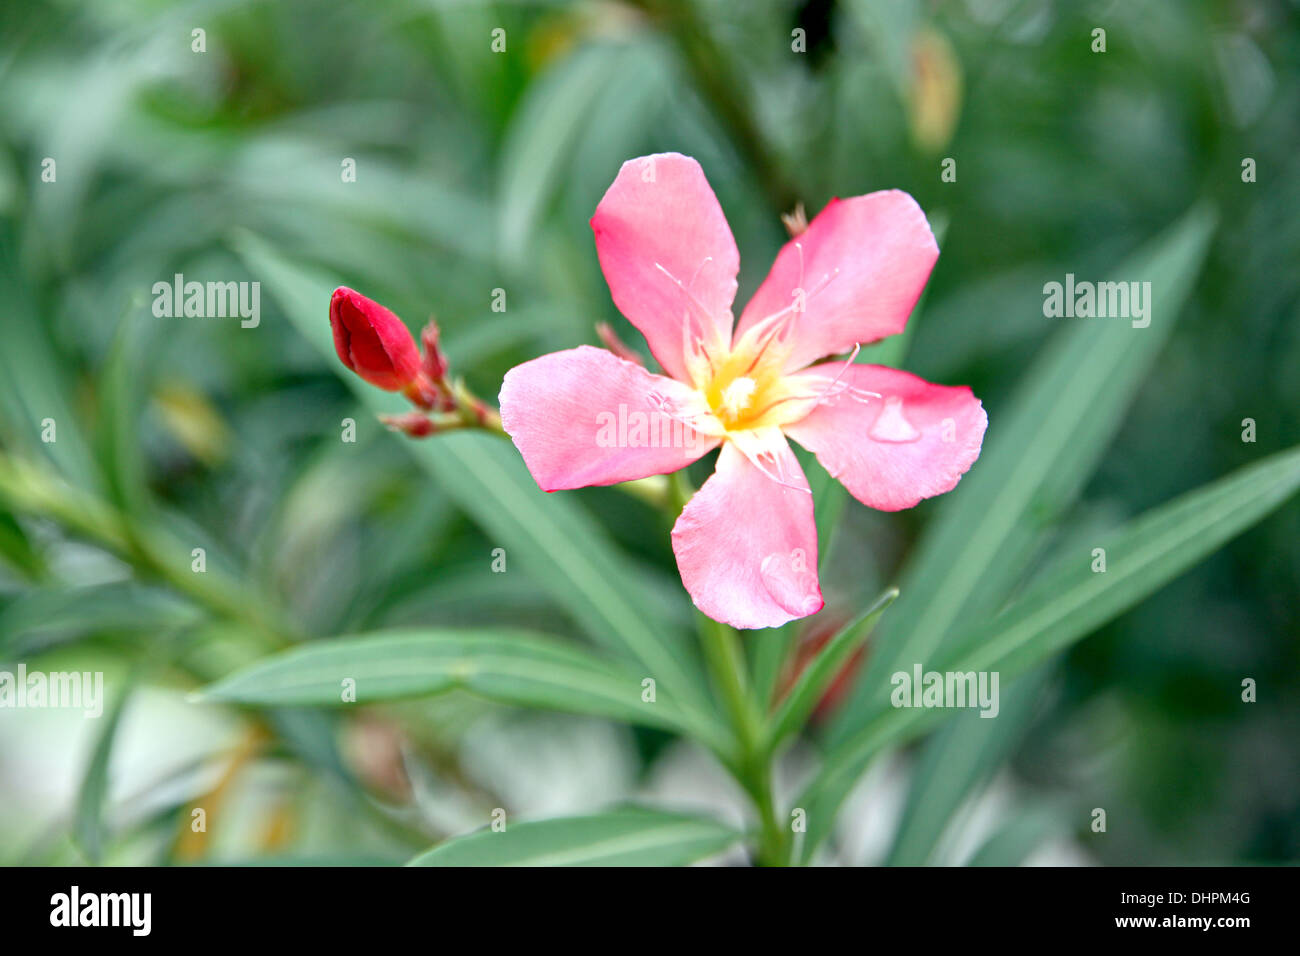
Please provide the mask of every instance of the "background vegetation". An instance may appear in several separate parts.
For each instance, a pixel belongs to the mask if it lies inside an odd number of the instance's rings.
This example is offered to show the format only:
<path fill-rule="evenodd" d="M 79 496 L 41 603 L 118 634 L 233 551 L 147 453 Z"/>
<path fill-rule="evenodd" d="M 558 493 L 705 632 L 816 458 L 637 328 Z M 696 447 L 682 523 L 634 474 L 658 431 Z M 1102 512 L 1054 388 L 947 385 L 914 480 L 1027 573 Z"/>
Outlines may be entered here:
<path fill-rule="evenodd" d="M 1060 560 L 1086 563 L 1094 543 L 1135 515 L 1296 444 L 1300 429 L 1300 70 L 1300 14 L 1289 0 L 1070 2 L 1046 0 L 789 0 L 553 3 L 37 0 L 4 8 L 0 62 L 0 665 L 105 671 L 111 708 L 100 722 L 66 711 L 0 711 L 0 859 L 9 862 L 404 861 L 443 838 L 483 826 L 496 806 L 518 819 L 582 813 L 633 798 L 743 820 L 744 797 L 703 750 L 662 730 L 506 707 L 463 693 L 347 710 L 189 703 L 186 694 L 297 640 L 397 627 L 525 627 L 602 645 L 691 629 L 662 516 L 616 489 L 535 495 L 509 445 L 467 435 L 413 445 L 384 431 L 324 349 L 329 291 L 345 283 L 390 306 L 415 328 L 436 313 L 454 370 L 487 397 L 513 363 L 594 339 L 598 320 L 642 344 L 610 302 L 586 222 L 623 159 L 671 149 L 699 158 L 741 246 L 741 303 L 757 285 L 784 237 L 779 213 L 885 187 L 910 190 L 942 231 L 942 254 L 909 340 L 876 355 L 940 383 L 970 383 L 990 414 L 985 456 L 954 494 L 893 516 L 827 496 L 822 526 L 838 528 L 822 569 L 829 606 L 805 627 L 745 637 L 758 684 L 781 685 L 790 648 L 826 635 L 893 582 L 904 592 L 868 645 L 866 669 L 980 626 Z M 1188 572 L 1007 688 L 998 721 L 952 721 L 932 737 L 890 746 L 855 786 L 818 859 L 829 862 L 1267 862 L 1300 857 L 1300 509 L 1287 504 Z M 1148 329 L 1090 333 L 1086 321 L 1043 318 L 1041 286 L 1066 274 L 1154 281 L 1158 322 Z M 190 279 L 261 282 L 262 323 L 152 316 L 150 287 L 178 272 Z M 782 760 L 776 790 L 789 806 L 827 753 L 864 725 L 874 686 L 862 680 L 830 702 Z M 635 582 L 633 604 L 617 605 L 591 583 Z M 495 547 L 507 548 L 508 573 L 489 573 Z M 1240 702 L 1243 678 L 1259 681 L 1258 703 Z M 207 833 L 191 831 L 191 808 L 207 809 Z M 190 571 L 192 547 L 206 549 L 207 573 Z M 1107 833 L 1090 830 L 1094 807 L 1107 809 Z M 39 440 L 44 418 L 57 421 L 57 442 Z M 357 421 L 357 443 L 339 440 L 345 418 Z M 342 159 L 356 159 L 356 183 L 341 181 Z M 56 159 L 57 182 L 41 181 L 44 158 Z M 1257 422 L 1257 442 L 1242 442 L 1242 419 Z M 956 182 L 940 179 L 943 158 L 956 159 Z"/>

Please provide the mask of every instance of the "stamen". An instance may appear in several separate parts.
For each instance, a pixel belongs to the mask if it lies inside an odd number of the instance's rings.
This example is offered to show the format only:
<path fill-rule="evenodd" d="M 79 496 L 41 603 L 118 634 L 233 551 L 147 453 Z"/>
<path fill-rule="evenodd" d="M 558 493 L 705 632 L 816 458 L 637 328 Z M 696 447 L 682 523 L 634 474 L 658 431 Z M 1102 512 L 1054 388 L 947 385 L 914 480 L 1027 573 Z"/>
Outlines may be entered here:
<path fill-rule="evenodd" d="M 837 374 L 827 391 L 834 388 L 839 382 L 847 370 L 855 361 L 860 352 L 861 348 L 860 343 L 855 343 L 853 350 L 843 366 Z"/>
<path fill-rule="evenodd" d="M 708 319 L 712 323 L 714 316 L 706 306 L 700 302 L 691 289 L 657 261 L 654 266 L 673 282 L 696 308 L 701 316 Z M 704 267 L 702 263 L 700 268 Z M 698 269 L 696 275 L 698 276 Z"/>
<path fill-rule="evenodd" d="M 811 495 L 811 488 L 796 485 L 784 479 L 781 475 L 781 462 L 776 456 L 769 452 L 763 452 L 749 460 L 769 479 L 784 487 Z M 764 467 L 763 460 L 767 458 L 777 465 L 778 473 L 774 475 Z"/>
<path fill-rule="evenodd" d="M 756 420 L 778 405 L 793 401 L 812 401 L 816 406 L 830 399 L 847 393 L 851 399 L 867 404 L 873 397 L 878 399 L 884 397 L 879 393 L 873 392 L 848 384 L 841 385 L 840 381 L 850 365 L 854 363 L 861 349 L 860 343 L 855 343 L 854 349 L 834 379 L 829 380 L 827 387 L 814 394 L 796 394 L 788 395 L 771 402 L 762 409 L 752 415 Z M 807 376 L 807 378 L 825 380 L 824 376 Z"/>
<path fill-rule="evenodd" d="M 707 256 L 694 273 L 690 284 L 685 284 L 658 261 L 654 266 L 674 283 L 686 299 L 688 306 L 694 306 L 699 317 L 693 317 L 689 307 L 683 312 L 682 333 L 682 350 L 688 373 L 692 379 L 699 379 L 701 358 L 711 371 L 716 365 L 705 340 L 718 338 L 715 316 L 695 295 L 691 287 L 711 258 Z"/>
<path fill-rule="evenodd" d="M 757 322 L 747 330 L 746 335 L 762 339 L 762 343 L 753 362 L 748 370 L 752 370 L 764 353 L 771 342 L 788 333 L 794 323 L 788 321 L 793 315 L 798 314 L 794 310 L 798 300 L 793 298 L 791 303 Z M 804 294 L 804 306 L 824 290 L 839 273 L 837 268 L 824 275 L 816 287 Z M 802 288 L 803 264 L 801 244 L 796 244 L 800 254 L 800 284 L 795 288 Z"/>
<path fill-rule="evenodd" d="M 707 255 L 697 268 L 688 285 L 689 288 L 693 288 L 695 282 L 707 264 L 712 261 L 712 257 Z"/>
<path fill-rule="evenodd" d="M 693 422 L 705 417 L 705 413 L 696 413 L 688 416 L 681 413 L 673 402 L 661 393 L 657 392 L 652 392 L 647 396 L 655 409 L 666 416 L 684 425 L 692 426 Z"/>

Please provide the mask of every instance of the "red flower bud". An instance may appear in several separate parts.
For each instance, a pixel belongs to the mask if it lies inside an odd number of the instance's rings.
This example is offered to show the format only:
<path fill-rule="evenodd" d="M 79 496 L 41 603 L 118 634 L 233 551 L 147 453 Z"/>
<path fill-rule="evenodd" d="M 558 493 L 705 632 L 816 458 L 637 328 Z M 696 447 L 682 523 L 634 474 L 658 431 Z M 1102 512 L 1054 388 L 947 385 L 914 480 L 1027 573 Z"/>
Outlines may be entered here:
<path fill-rule="evenodd" d="M 410 332 L 403 322 L 390 310 L 346 287 L 340 287 L 331 295 L 330 316 L 336 350 L 342 363 L 372 385 L 390 391 L 410 391 L 416 388 L 421 371 L 421 358 Z"/>
<path fill-rule="evenodd" d="M 436 427 L 433 422 L 424 414 L 417 412 L 409 412 L 398 415 L 383 415 L 379 416 L 382 423 L 392 430 L 402 432 L 413 438 L 422 438 L 434 434 Z"/>

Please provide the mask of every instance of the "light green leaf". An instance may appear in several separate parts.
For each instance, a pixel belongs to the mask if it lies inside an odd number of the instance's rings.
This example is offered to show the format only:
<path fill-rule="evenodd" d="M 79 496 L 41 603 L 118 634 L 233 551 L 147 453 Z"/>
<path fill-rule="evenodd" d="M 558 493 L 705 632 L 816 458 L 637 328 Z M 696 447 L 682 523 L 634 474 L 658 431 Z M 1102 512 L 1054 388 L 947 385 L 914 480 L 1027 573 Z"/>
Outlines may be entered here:
<path fill-rule="evenodd" d="M 109 789 L 109 773 L 112 753 L 121 717 L 134 686 L 134 678 L 116 699 L 110 712 L 106 715 L 79 790 L 73 831 L 76 841 L 92 864 L 100 863 L 105 834 L 104 809 Z"/>
<path fill-rule="evenodd" d="M 798 632 L 793 621 L 779 627 L 750 632 L 745 636 L 750 664 L 750 670 L 755 696 L 765 711 L 768 707 L 775 692 L 783 664 Z"/>
<path fill-rule="evenodd" d="M 740 840 L 743 835 L 714 821 L 650 810 L 630 808 L 595 815 L 510 824 L 502 833 L 486 829 L 447 841 L 409 862 L 410 866 L 681 866 L 718 853 Z"/>
<path fill-rule="evenodd" d="M 1002 686 L 1130 608 L 1275 509 L 1300 489 L 1300 446 L 1274 456 L 1152 510 L 1100 541 L 1107 553 L 1107 571 L 1096 574 L 1091 569 L 1091 552 L 1064 556 L 999 617 L 947 650 L 931 669 L 942 671 L 998 671 Z M 839 805 L 872 758 L 885 747 L 918 735 L 948 711 L 890 707 L 887 703 L 876 709 L 864 727 L 830 753 L 816 779 L 808 786 L 798 804 L 807 810 L 809 826 L 802 857 L 806 861 L 829 831 Z"/>
<path fill-rule="evenodd" d="M 601 716 L 694 734 L 719 747 L 727 746 L 726 738 L 714 734 L 713 724 L 685 714 L 664 692 L 657 693 L 655 702 L 643 702 L 640 678 L 604 662 L 578 647 L 526 632 L 503 630 L 423 630 L 386 632 L 314 642 L 259 661 L 202 690 L 201 699 L 267 706 L 336 706 L 352 703 L 344 700 L 345 681 L 354 681 L 355 703 L 370 703 L 426 696 L 462 690 L 508 704 Z"/>

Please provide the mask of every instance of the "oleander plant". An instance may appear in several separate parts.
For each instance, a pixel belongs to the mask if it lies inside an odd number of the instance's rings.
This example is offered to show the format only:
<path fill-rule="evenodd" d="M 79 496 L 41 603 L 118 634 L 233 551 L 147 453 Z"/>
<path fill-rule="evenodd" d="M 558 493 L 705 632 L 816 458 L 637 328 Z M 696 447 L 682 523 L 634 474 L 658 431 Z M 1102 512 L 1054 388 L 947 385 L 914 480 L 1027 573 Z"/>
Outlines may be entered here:
<path fill-rule="evenodd" d="M 1284 0 L 1124 4 L 1038 0 L 630 0 L 359 4 L 255 0 L 104 4 L 34 0 L 0 28 L 0 863 L 526 866 L 1272 864 L 1300 859 L 1300 547 L 1300 219 L 1300 10 Z"/>

